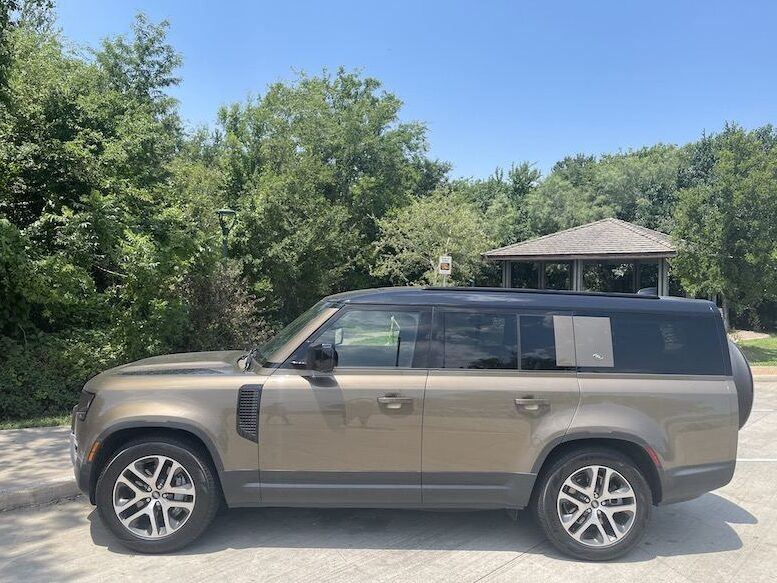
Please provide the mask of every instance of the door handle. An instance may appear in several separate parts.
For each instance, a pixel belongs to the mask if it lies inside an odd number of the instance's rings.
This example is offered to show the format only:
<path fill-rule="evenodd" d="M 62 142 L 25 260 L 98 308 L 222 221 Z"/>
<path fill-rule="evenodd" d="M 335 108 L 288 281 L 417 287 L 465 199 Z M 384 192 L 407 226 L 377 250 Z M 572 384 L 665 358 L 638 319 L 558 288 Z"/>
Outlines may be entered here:
<path fill-rule="evenodd" d="M 414 399 L 409 397 L 395 396 L 378 396 L 377 399 L 378 404 L 385 406 L 388 409 L 400 409 L 403 405 L 412 403 Z"/>
<path fill-rule="evenodd" d="M 526 397 L 522 398 L 516 398 L 514 401 L 517 408 L 522 411 L 531 412 L 535 412 L 539 411 L 541 407 L 549 407 L 550 403 L 547 399 L 540 399 L 532 397 Z"/>

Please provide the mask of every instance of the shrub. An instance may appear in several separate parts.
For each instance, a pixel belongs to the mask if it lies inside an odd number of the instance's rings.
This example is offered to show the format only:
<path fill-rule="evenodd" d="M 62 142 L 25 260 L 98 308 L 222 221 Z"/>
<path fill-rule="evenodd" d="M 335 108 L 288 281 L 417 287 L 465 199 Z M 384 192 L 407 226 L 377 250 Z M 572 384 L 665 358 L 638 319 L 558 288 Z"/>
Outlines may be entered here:
<path fill-rule="evenodd" d="M 110 334 L 104 331 L 72 330 L 65 334 L 40 334 L 27 339 L 26 343 L 0 336 L 0 354 L 4 355 L 0 363 L 0 419 L 14 419 L 35 417 L 66 412 L 77 402 L 80 391 L 87 380 L 101 371 L 119 364 L 119 357 L 110 341 Z"/>
<path fill-rule="evenodd" d="M 187 344 L 189 350 L 215 350 L 248 348 L 267 339 L 271 334 L 272 330 L 260 312 L 256 297 L 246 291 L 248 286 L 241 276 L 239 266 L 220 263 L 210 272 L 201 271 L 190 275 L 184 280 L 183 295 L 188 306 L 189 332 Z"/>

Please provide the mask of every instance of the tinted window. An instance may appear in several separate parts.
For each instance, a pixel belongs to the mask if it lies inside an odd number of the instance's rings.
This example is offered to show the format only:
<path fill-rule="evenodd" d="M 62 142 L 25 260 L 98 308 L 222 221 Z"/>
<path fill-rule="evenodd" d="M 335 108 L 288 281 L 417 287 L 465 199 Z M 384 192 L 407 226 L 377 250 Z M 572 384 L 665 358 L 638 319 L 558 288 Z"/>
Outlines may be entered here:
<path fill-rule="evenodd" d="M 364 310 L 354 309 L 349 310 L 320 333 L 312 342 L 333 344 L 337 353 L 339 367 L 393 367 L 408 368 L 413 366 L 416 349 L 419 343 L 419 334 L 422 312 L 417 310 Z"/>
<path fill-rule="evenodd" d="M 481 369 L 517 369 L 517 359 L 516 316 L 511 314 L 491 314 L 460 312 L 443 312 L 443 368 Z"/>
<path fill-rule="evenodd" d="M 574 367 L 568 366 L 560 366 L 557 362 L 556 341 L 553 316 L 533 316 L 521 315 L 520 322 L 521 369 L 528 370 L 550 370 L 569 369 Z"/>
<path fill-rule="evenodd" d="M 689 317 L 658 317 L 633 314 L 611 316 L 612 341 L 614 354 L 614 371 L 627 372 L 665 374 L 724 374 L 724 364 L 717 327 L 713 318 Z"/>

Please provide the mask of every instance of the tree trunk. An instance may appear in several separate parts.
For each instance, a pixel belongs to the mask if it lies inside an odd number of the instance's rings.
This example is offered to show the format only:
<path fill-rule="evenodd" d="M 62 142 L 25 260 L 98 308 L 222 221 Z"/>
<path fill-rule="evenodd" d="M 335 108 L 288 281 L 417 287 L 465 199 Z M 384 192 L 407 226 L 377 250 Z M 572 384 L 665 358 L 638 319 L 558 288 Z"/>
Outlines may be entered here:
<path fill-rule="evenodd" d="M 730 331 L 729 318 L 729 307 L 728 302 L 725 296 L 721 296 L 722 304 L 722 315 L 726 332 Z"/>

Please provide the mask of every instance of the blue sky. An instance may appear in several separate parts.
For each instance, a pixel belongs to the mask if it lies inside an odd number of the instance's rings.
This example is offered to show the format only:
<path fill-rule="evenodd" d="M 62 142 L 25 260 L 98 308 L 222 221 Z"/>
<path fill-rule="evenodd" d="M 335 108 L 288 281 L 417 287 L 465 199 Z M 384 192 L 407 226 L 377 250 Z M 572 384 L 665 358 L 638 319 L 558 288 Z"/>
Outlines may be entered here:
<path fill-rule="evenodd" d="M 514 2 L 394 1 L 304 2 L 93 0 L 59 0 L 57 9 L 64 34 L 79 44 L 96 45 L 102 37 L 128 31 L 134 12 L 142 10 L 155 20 L 166 18 L 172 22 L 170 40 L 183 55 L 182 84 L 174 91 L 189 124 L 212 124 L 218 106 L 263 92 L 269 82 L 293 79 L 296 70 L 314 73 L 343 66 L 377 77 L 405 102 L 401 118 L 427 123 L 432 155 L 453 163 L 453 176 L 486 177 L 496 167 L 527 159 L 544 171 L 566 154 L 612 152 L 660 142 L 684 143 L 721 128 L 725 121 L 736 121 L 748 128 L 777 121 L 777 2 L 601 2 Z"/>

